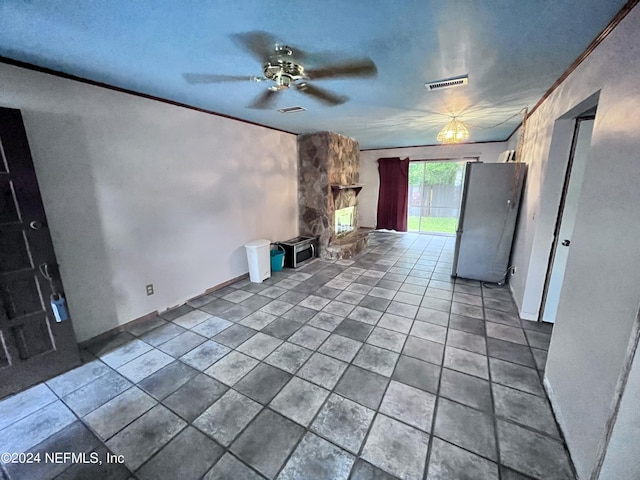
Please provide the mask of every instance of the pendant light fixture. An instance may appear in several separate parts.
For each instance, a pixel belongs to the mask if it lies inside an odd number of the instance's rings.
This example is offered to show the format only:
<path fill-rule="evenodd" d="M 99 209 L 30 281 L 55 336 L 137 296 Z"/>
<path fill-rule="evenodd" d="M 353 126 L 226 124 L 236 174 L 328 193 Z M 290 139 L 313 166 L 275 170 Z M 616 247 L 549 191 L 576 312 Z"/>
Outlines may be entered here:
<path fill-rule="evenodd" d="M 469 138 L 469 133 L 467 128 L 462 121 L 458 120 L 457 117 L 453 117 L 449 123 L 438 133 L 436 140 L 444 144 L 454 144 L 459 143 Z"/>

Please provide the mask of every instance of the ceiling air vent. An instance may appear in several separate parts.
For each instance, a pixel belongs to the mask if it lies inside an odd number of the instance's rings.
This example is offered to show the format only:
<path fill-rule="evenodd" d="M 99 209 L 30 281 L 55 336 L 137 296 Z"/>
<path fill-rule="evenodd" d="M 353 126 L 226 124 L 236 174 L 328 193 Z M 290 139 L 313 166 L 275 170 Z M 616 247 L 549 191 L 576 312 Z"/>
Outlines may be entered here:
<path fill-rule="evenodd" d="M 428 83 L 425 83 L 425 86 L 428 91 L 432 91 L 437 90 L 462 86 L 468 84 L 468 75 L 460 76 Z"/>
<path fill-rule="evenodd" d="M 307 110 L 303 107 L 299 106 L 293 106 L 291 107 L 287 107 L 279 109 L 278 110 L 279 112 L 284 113 L 293 113 L 305 111 Z"/>

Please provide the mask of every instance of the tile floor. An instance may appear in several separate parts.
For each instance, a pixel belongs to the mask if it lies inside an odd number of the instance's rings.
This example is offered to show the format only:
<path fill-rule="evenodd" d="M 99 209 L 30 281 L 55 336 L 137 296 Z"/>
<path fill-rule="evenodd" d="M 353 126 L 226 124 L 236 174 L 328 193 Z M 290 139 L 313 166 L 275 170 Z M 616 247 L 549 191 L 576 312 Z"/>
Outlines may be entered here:
<path fill-rule="evenodd" d="M 300 269 L 280 271 L 260 285 L 242 281 L 198 299 L 88 349 L 83 366 L 0 402 L 0 452 L 95 452 L 102 460 L 107 452 L 123 456 L 124 464 L 43 463 L 27 465 L 3 464 L 1 476 L 11 479 L 235 479 L 504 479 L 571 479 L 575 477 L 541 382 L 551 326 L 520 321 L 507 289 L 486 288 L 477 282 L 450 279 L 453 239 L 445 236 L 409 235 L 375 232 L 366 251 L 352 260 L 333 262 L 317 260 Z"/>

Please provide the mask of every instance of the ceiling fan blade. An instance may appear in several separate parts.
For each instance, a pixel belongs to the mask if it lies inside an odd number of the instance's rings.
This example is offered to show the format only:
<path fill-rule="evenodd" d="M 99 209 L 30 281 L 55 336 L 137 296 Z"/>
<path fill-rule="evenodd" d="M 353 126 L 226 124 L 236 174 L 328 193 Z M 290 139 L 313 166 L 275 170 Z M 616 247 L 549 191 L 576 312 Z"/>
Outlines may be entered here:
<path fill-rule="evenodd" d="M 309 78 L 313 80 L 326 78 L 345 77 L 372 77 L 377 75 L 377 69 L 375 64 L 370 58 L 364 58 L 362 59 L 356 59 L 325 66 L 324 67 L 307 69 L 305 71 Z"/>
<path fill-rule="evenodd" d="M 187 83 L 194 84 L 204 84 L 224 82 L 243 81 L 252 81 L 255 77 L 250 76 L 246 75 L 242 76 L 238 75 L 205 74 L 198 73 L 184 73 L 183 76 Z"/>
<path fill-rule="evenodd" d="M 333 93 L 329 91 L 309 84 L 305 82 L 306 83 L 295 84 L 296 88 L 302 93 L 311 96 L 320 101 L 328 105 L 333 106 L 339 105 L 344 103 L 348 100 L 348 96 L 341 96 Z"/>
<path fill-rule="evenodd" d="M 252 31 L 243 33 L 235 34 L 231 36 L 234 41 L 242 47 L 247 50 L 261 63 L 268 59 L 269 56 L 273 55 L 276 42 L 276 40 L 274 36 L 266 32 L 260 31 Z"/>
<path fill-rule="evenodd" d="M 267 109 L 272 107 L 275 103 L 276 97 L 279 91 L 275 91 L 270 89 L 266 89 L 254 99 L 246 108 L 261 109 Z"/>

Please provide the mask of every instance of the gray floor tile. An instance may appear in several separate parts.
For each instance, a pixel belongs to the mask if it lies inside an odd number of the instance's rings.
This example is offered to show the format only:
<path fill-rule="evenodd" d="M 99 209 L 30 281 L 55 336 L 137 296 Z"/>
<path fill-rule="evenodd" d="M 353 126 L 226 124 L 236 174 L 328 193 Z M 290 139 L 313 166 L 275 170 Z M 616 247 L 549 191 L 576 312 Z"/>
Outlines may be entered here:
<path fill-rule="evenodd" d="M 251 423 L 231 446 L 231 451 L 259 471 L 268 478 L 273 479 L 276 475 L 304 433 L 304 429 L 298 425 L 282 416 L 265 408 Z"/>
<path fill-rule="evenodd" d="M 456 446 L 442 440 L 434 437 L 433 442 L 428 470 L 427 480 L 499 480 L 499 476 L 497 464 L 473 454 Z"/>
<path fill-rule="evenodd" d="M 372 309 L 361 306 L 358 306 L 349 314 L 348 319 L 354 320 L 370 325 L 376 325 L 382 315 L 382 312 Z"/>
<path fill-rule="evenodd" d="M 318 312 L 306 325 L 310 326 L 331 332 L 344 320 L 344 318 L 324 312 Z"/>
<path fill-rule="evenodd" d="M 415 312 L 417 312 L 417 306 L 419 306 L 422 300 L 422 294 L 417 294 L 411 293 L 404 291 L 399 291 L 394 298 L 390 306 L 390 308 L 394 306 L 394 302 L 395 303 L 399 302 L 406 305 L 414 306 L 416 307 L 409 310 L 414 312 L 412 316 L 413 317 L 415 316 Z M 415 288 L 420 288 L 422 287 L 416 286 L 412 286 Z M 397 313 L 396 311 L 391 313 Z"/>
<path fill-rule="evenodd" d="M 507 341 L 524 345 L 528 345 L 522 327 L 513 327 L 488 321 L 486 323 L 487 337 L 496 338 Z"/>
<path fill-rule="evenodd" d="M 318 414 L 311 427 L 312 430 L 342 447 L 354 453 L 358 453 L 364 439 L 375 414 L 374 411 L 339 395 L 332 394 Z"/>
<path fill-rule="evenodd" d="M 117 371 L 130 380 L 135 383 L 139 382 L 153 373 L 154 373 L 175 360 L 172 357 L 158 350 L 154 349 L 118 368 Z"/>
<path fill-rule="evenodd" d="M 397 292 L 398 291 L 378 286 L 374 286 L 367 296 L 376 297 L 387 300 L 391 301 Z M 383 285 L 387 284 L 383 279 L 377 283 L 377 285 L 383 284 Z"/>
<path fill-rule="evenodd" d="M 375 410 L 379 406 L 388 383 L 389 379 L 383 376 L 355 366 L 351 365 L 347 369 L 343 376 L 335 388 L 335 392 L 340 394 L 367 407 Z"/>
<path fill-rule="evenodd" d="M 492 416 L 440 397 L 438 404 L 433 434 L 456 445 L 493 460 L 497 460 L 494 425 Z"/>
<path fill-rule="evenodd" d="M 271 401 L 275 396 L 289 380 L 291 378 L 291 374 L 266 364 L 262 363 L 256 367 L 234 386 L 235 389 L 254 400 L 265 405 Z"/>
<path fill-rule="evenodd" d="M 273 286 L 273 285 L 263 289 L 260 293 L 260 295 L 266 296 L 272 299 L 278 298 L 279 297 L 286 293 L 287 293 L 287 289 L 285 289 L 281 287 Z"/>
<path fill-rule="evenodd" d="M 163 404 L 189 422 L 193 421 L 197 417 L 227 391 L 228 387 L 212 378 L 204 374 L 200 374 L 182 386 L 164 400 Z"/>
<path fill-rule="evenodd" d="M 410 480 L 421 480 L 424 472 L 429 436 L 425 433 L 396 421 L 383 415 L 378 415 L 375 419 L 362 453 L 363 459 L 380 468 L 403 479 Z"/>
<path fill-rule="evenodd" d="M 444 345 L 440 343 L 435 342 L 416 337 L 410 335 L 407 339 L 402 354 L 438 365 L 441 365 L 443 361 Z"/>
<path fill-rule="evenodd" d="M 416 320 L 417 320 L 442 326 L 447 326 L 449 322 L 449 313 L 447 312 L 421 307 L 418 311 L 416 315 Z"/>
<path fill-rule="evenodd" d="M 360 303 L 364 297 L 365 294 L 361 294 L 347 290 L 355 284 L 352 284 L 347 287 L 347 289 L 339 294 L 334 300 L 354 305 L 356 305 Z"/>
<path fill-rule="evenodd" d="M 284 480 L 315 479 L 347 480 L 355 459 L 354 456 L 311 433 L 307 433 L 290 458 L 278 478 Z"/>
<path fill-rule="evenodd" d="M 99 357 L 106 364 L 115 369 L 136 358 L 152 349 L 150 345 L 138 339 L 134 339 L 118 347 Z"/>
<path fill-rule="evenodd" d="M 262 360 L 267 357 L 270 353 L 284 342 L 280 339 L 258 332 L 253 336 L 238 347 L 237 350 L 260 360 Z"/>
<path fill-rule="evenodd" d="M 264 478 L 260 475 L 235 458 L 232 454 L 226 453 L 205 476 L 202 480 L 260 480 Z"/>
<path fill-rule="evenodd" d="M 197 308 L 208 313 L 211 315 L 218 315 L 230 309 L 231 308 L 236 306 L 236 304 L 222 299 L 217 299 L 213 301 Z"/>
<path fill-rule="evenodd" d="M 254 295 L 244 300 L 239 304 L 242 306 L 248 308 L 255 311 L 259 309 L 273 300 L 267 296 L 259 295 Z M 248 291 L 244 287 L 243 290 Z M 257 293 L 256 291 L 251 293 Z"/>
<path fill-rule="evenodd" d="M 239 324 L 235 324 L 212 338 L 215 341 L 231 348 L 236 348 L 257 333 L 257 331 Z"/>
<path fill-rule="evenodd" d="M 47 381 L 46 385 L 59 396 L 63 396 L 92 381 L 110 371 L 110 369 L 97 359 L 83 365 Z M 7 400 L 0 402 L 0 408 L 3 412 L 2 418 L 0 418 L 0 430 L 8 424 L 12 422 L 11 412 L 16 410 L 10 405 L 21 403 L 20 409 L 24 415 L 55 400 L 55 396 L 43 385 L 38 385 Z"/>
<path fill-rule="evenodd" d="M 412 327 L 413 321 L 412 319 L 389 313 L 384 313 L 378 323 L 378 326 L 386 329 L 398 332 L 404 334 L 408 334 Z"/>
<path fill-rule="evenodd" d="M 313 351 L 297 345 L 286 342 L 281 345 L 264 360 L 267 364 L 274 366 L 292 374 L 296 373 L 298 369 L 302 366 L 311 355 Z"/>
<path fill-rule="evenodd" d="M 424 322 L 416 321 L 410 331 L 410 335 L 421 338 L 427 340 L 444 344 L 446 339 L 447 331 L 445 327 L 429 323 Z"/>
<path fill-rule="evenodd" d="M 165 407 L 161 405 L 157 405 L 109 440 L 106 445 L 115 455 L 124 455 L 125 465 L 133 471 L 138 468 L 181 430 L 186 426 L 185 422 Z"/>
<path fill-rule="evenodd" d="M 167 321 L 161 317 L 156 316 L 141 322 L 137 322 L 126 330 L 129 332 L 129 333 L 138 337 L 154 329 L 163 325 L 166 325 Z"/>
<path fill-rule="evenodd" d="M 126 332 L 121 332 L 111 337 L 95 342 L 91 342 L 91 344 L 87 347 L 90 352 L 96 356 L 99 356 L 104 354 L 111 350 L 132 340 L 136 338 L 133 335 L 125 331 Z"/>
<path fill-rule="evenodd" d="M 329 391 L 315 385 L 299 378 L 293 377 L 289 382 L 275 397 L 269 405 L 274 410 L 297 423 L 307 427 L 311 422 L 329 394 Z"/>
<path fill-rule="evenodd" d="M 167 310 L 161 313 L 160 316 L 165 319 L 171 321 L 185 314 L 194 309 L 195 308 L 186 304 L 181 305 L 181 306 Z"/>
<path fill-rule="evenodd" d="M 380 327 L 375 327 L 365 342 L 385 349 L 400 353 L 406 339 L 407 339 L 407 335 Z"/>
<path fill-rule="evenodd" d="M 181 361 L 198 370 L 204 371 L 214 363 L 229 353 L 231 349 L 223 345 L 211 340 L 209 340 L 180 357 Z"/>
<path fill-rule="evenodd" d="M 347 367 L 347 363 L 341 361 L 319 353 L 314 353 L 298 372 L 297 375 L 316 384 L 328 389 L 333 389 Z"/>
<path fill-rule="evenodd" d="M 154 329 L 146 333 L 140 337 L 143 341 L 153 346 L 156 346 L 166 342 L 167 341 L 184 332 L 185 329 L 173 323 L 169 323 Z"/>
<path fill-rule="evenodd" d="M 546 366 L 547 358 L 548 355 L 546 351 L 540 350 L 534 348 L 530 350 L 532 351 L 537 369 L 541 371 L 544 371 Z"/>
<path fill-rule="evenodd" d="M 511 313 L 495 310 L 489 308 L 485 308 L 485 319 L 492 322 L 499 323 L 516 327 L 520 327 L 520 321 L 519 316 L 515 313 Z"/>
<path fill-rule="evenodd" d="M 395 381 L 391 381 L 380 406 L 380 412 L 429 433 L 431 429 L 436 397 L 437 396 L 418 389 Z"/>
<path fill-rule="evenodd" d="M 484 336 L 477 335 L 453 329 L 449 329 L 447 336 L 447 345 L 461 349 L 466 350 L 483 355 L 487 354 L 486 340 Z"/>
<path fill-rule="evenodd" d="M 255 311 L 251 308 L 249 308 L 242 305 L 237 304 L 217 314 L 219 317 L 232 322 L 238 322 Z"/>
<path fill-rule="evenodd" d="M 353 361 L 353 364 L 387 377 L 391 376 L 394 370 L 399 354 L 376 346 L 364 344 Z"/>
<path fill-rule="evenodd" d="M 324 312 L 343 317 L 345 317 L 355 308 L 354 304 L 347 303 L 336 300 L 333 300 L 325 306 L 322 310 Z"/>
<path fill-rule="evenodd" d="M 559 434 L 551 408 L 547 400 L 541 397 L 516 390 L 496 384 L 494 384 L 493 389 L 495 404 L 495 412 L 497 416 L 500 416 L 525 426 L 533 428 L 559 438 Z"/>
<path fill-rule="evenodd" d="M 13 452 L 19 453 L 27 451 L 49 437 L 55 434 L 75 421 L 76 418 L 70 410 L 61 401 L 57 400 L 19 420 L 2 430 L 0 437 L 0 453 Z"/>
<path fill-rule="evenodd" d="M 322 310 L 331 300 L 321 297 L 313 295 L 312 294 L 299 303 L 300 306 L 311 309 L 316 310 Z"/>
<path fill-rule="evenodd" d="M 79 416 L 83 416 L 107 402 L 127 389 L 132 385 L 128 380 L 114 371 L 110 371 L 104 375 L 63 397 L 64 402 Z"/>
<path fill-rule="evenodd" d="M 383 298 L 376 296 L 366 295 L 359 304 L 359 306 L 382 312 L 384 312 L 392 300 Z"/>
<path fill-rule="evenodd" d="M 493 338 L 489 338 L 487 341 L 489 356 L 514 363 L 530 367 L 532 368 L 536 366 L 531 351 L 527 346 L 514 343 Z"/>
<path fill-rule="evenodd" d="M 535 369 L 533 369 L 496 359 L 490 358 L 490 365 L 492 380 L 493 382 L 501 384 L 527 392 L 541 396 L 545 395 L 541 385 L 540 379 Z"/>
<path fill-rule="evenodd" d="M 373 329 L 373 326 L 353 319 L 345 318 L 338 326 L 333 333 L 337 334 L 362 342 L 366 339 Z"/>
<path fill-rule="evenodd" d="M 224 450 L 212 440 L 202 433 L 192 427 L 187 427 L 166 444 L 161 450 L 136 473 L 140 480 L 156 480 L 162 478 L 178 478 L 182 480 L 199 480 L 223 454 Z"/>
<path fill-rule="evenodd" d="M 489 379 L 488 365 L 486 356 L 452 347 L 447 346 L 445 349 L 444 363 L 443 365 L 448 368 L 486 379 Z"/>
<path fill-rule="evenodd" d="M 262 330 L 262 332 L 268 335 L 284 340 L 288 338 L 299 329 L 303 326 L 303 324 L 286 318 L 278 318 Z"/>
<path fill-rule="evenodd" d="M 367 285 L 359 283 L 352 283 L 351 285 L 346 288 L 346 291 L 355 293 L 363 295 L 366 295 L 371 290 L 372 286 Z M 362 297 L 358 303 L 362 302 Z"/>
<path fill-rule="evenodd" d="M 190 329 L 201 323 L 211 317 L 210 313 L 200 310 L 193 310 L 173 320 L 173 323 L 187 329 Z"/>
<path fill-rule="evenodd" d="M 219 294 L 216 292 L 210 292 L 212 293 L 205 294 L 191 299 L 187 301 L 187 305 L 192 307 L 195 309 L 203 306 L 219 298 Z"/>
<path fill-rule="evenodd" d="M 104 440 L 106 440 L 157 404 L 157 401 L 138 388 L 134 386 L 114 398 L 100 407 L 88 414 L 84 419 L 87 424 Z"/>
<path fill-rule="evenodd" d="M 482 319 L 468 317 L 460 315 L 451 314 L 449 323 L 449 327 L 453 329 L 462 331 L 482 336 L 486 335 L 485 334 L 485 323 Z"/>
<path fill-rule="evenodd" d="M 259 362 L 253 358 L 236 351 L 233 351 L 215 363 L 204 372 L 206 374 L 227 385 L 232 386 L 240 380 L 256 366 Z"/>
<path fill-rule="evenodd" d="M 501 300 L 502 299 L 487 297 L 485 296 L 484 300 L 484 304 L 486 308 L 488 308 L 505 312 L 517 314 L 517 308 L 515 304 L 511 301 Z"/>
<path fill-rule="evenodd" d="M 424 296 L 421 306 L 422 307 L 434 310 L 445 312 L 450 312 L 451 308 L 451 301 L 433 297 L 429 296 Z"/>
<path fill-rule="evenodd" d="M 199 345 L 206 341 L 206 338 L 191 331 L 187 331 L 158 346 L 157 348 L 167 354 L 177 358 L 183 355 Z"/>
<path fill-rule="evenodd" d="M 346 362 L 350 362 L 356 355 L 363 344 L 364 343 L 333 333 L 326 340 L 318 350 L 320 352 Z"/>
<path fill-rule="evenodd" d="M 497 425 L 500 448 L 501 461 L 506 466 L 536 478 L 551 478 L 560 480 L 574 479 L 568 459 L 562 444 L 542 435 L 498 419 Z"/>
<path fill-rule="evenodd" d="M 307 322 L 317 314 L 317 311 L 297 305 L 283 314 L 282 317 L 303 324 Z M 297 292 L 289 292 L 289 294 L 293 294 Z"/>
<path fill-rule="evenodd" d="M 398 316 L 409 318 L 413 320 L 418 312 L 418 305 L 410 305 L 396 300 L 399 295 L 412 295 L 409 293 L 404 293 L 400 292 L 396 297 L 389 305 L 387 309 L 386 313 L 390 313 L 394 315 L 400 315 Z"/>
<path fill-rule="evenodd" d="M 276 299 L 262 307 L 260 310 L 267 313 L 274 315 L 279 316 L 292 309 L 294 306 L 293 304 L 283 301 L 279 299 Z"/>
<path fill-rule="evenodd" d="M 209 435 L 219 443 L 224 446 L 229 446 L 240 433 L 249 423 L 262 409 L 261 405 L 247 397 L 233 390 L 228 390 L 223 396 L 200 415 L 192 424 Z"/>
<path fill-rule="evenodd" d="M 444 368 L 442 374 L 440 390 L 440 395 L 455 401 L 489 412 L 493 412 L 493 406 L 489 382 L 482 379 Z"/>
<path fill-rule="evenodd" d="M 252 313 L 240 321 L 240 324 L 253 329 L 257 330 L 261 330 L 269 325 L 277 319 L 278 317 L 274 315 L 260 310 Z"/>
<path fill-rule="evenodd" d="M 528 340 L 530 346 L 544 350 L 548 350 L 551 339 L 551 335 L 543 333 L 527 330 L 525 330 L 526 336 Z"/>
<path fill-rule="evenodd" d="M 156 399 L 161 400 L 165 398 L 200 372 L 179 361 L 175 361 L 147 377 L 137 385 Z"/>
<path fill-rule="evenodd" d="M 329 332 L 310 326 L 305 326 L 301 328 L 288 339 L 290 342 L 304 347 L 313 350 L 317 349 L 326 339 L 329 335 Z"/>
<path fill-rule="evenodd" d="M 453 292 L 449 290 L 443 290 L 432 287 L 428 287 L 425 293 L 425 296 L 432 297 L 451 302 L 453 296 Z"/>
<path fill-rule="evenodd" d="M 401 355 L 396 366 L 392 379 L 400 382 L 426 391 L 435 394 L 437 393 L 438 382 L 440 373 L 440 367 L 417 359 Z"/>
<path fill-rule="evenodd" d="M 236 290 L 225 295 L 221 298 L 227 301 L 235 303 L 240 303 L 254 295 L 249 292 L 241 290 Z"/>
<path fill-rule="evenodd" d="M 218 317 L 211 317 L 203 322 L 194 327 L 193 327 L 192 331 L 200 335 L 210 338 L 218 334 L 228 328 L 235 324 L 233 323 Z"/>

